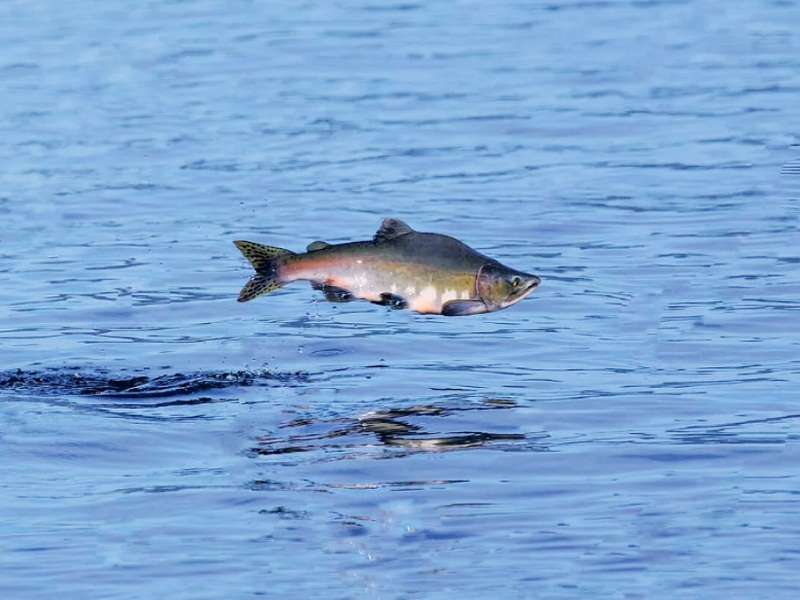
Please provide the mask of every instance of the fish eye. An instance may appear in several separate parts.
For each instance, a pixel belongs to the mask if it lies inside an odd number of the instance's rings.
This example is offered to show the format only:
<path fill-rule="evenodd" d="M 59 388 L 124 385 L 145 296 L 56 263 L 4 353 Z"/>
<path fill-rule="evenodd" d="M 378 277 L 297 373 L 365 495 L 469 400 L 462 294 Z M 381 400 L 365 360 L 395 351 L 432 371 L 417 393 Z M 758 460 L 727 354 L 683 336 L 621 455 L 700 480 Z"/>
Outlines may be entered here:
<path fill-rule="evenodd" d="M 521 284 L 521 280 L 519 277 L 515 277 L 511 280 L 510 284 L 511 282 L 512 287 L 517 288 Z"/>

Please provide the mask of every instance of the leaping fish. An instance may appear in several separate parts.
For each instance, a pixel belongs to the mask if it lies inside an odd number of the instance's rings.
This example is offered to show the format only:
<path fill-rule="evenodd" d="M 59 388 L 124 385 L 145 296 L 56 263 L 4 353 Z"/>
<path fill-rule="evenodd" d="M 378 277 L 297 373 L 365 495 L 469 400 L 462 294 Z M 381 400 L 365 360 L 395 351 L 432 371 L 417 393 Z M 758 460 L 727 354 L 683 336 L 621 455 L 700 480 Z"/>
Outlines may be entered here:
<path fill-rule="evenodd" d="M 346 301 L 361 299 L 398 309 L 408 308 L 419 313 L 452 316 L 470 315 L 496 311 L 515 304 L 533 291 L 541 282 L 537 276 L 512 269 L 474 250 L 457 239 L 441 234 L 417 232 L 399 219 L 385 218 L 371 241 L 331 244 L 317 240 L 309 245 L 306 253 L 295 253 L 290 250 L 239 240 L 233 242 L 255 269 L 256 273 L 241 290 L 237 301 L 245 302 L 297 280 L 307 280 L 331 301 Z"/>

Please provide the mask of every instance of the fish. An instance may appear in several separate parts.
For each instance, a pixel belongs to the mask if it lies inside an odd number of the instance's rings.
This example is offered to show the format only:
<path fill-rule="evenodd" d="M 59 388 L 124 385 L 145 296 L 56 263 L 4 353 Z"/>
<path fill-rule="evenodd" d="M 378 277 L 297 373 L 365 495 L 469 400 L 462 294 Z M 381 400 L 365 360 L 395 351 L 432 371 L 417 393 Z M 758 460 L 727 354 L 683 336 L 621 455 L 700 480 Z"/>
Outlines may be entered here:
<path fill-rule="evenodd" d="M 385 218 L 372 240 L 335 244 L 319 241 L 309 244 L 305 253 L 296 253 L 289 250 L 238 239 L 233 242 L 253 267 L 256 272 L 241 290 L 237 301 L 246 302 L 297 280 L 307 280 L 330 301 L 343 302 L 360 299 L 395 309 L 409 309 L 418 313 L 451 316 L 473 315 L 497 311 L 517 303 L 531 293 L 540 283 L 540 277 L 510 268 L 476 251 L 455 238 L 442 234 L 418 232 L 399 219 Z"/>

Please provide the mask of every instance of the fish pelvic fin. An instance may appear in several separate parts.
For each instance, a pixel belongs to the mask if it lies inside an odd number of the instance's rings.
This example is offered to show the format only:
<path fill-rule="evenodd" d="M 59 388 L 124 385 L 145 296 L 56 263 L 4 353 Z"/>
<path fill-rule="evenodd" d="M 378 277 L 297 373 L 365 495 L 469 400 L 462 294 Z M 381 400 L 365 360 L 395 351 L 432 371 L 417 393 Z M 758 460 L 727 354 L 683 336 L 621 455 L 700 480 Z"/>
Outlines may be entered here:
<path fill-rule="evenodd" d="M 385 292 L 380 294 L 379 299 L 371 301 L 375 304 L 391 307 L 391 309 L 398 310 L 409 308 L 409 305 L 406 299 L 399 295 Z"/>
<path fill-rule="evenodd" d="M 356 299 L 354 295 L 348 290 L 343 288 L 320 282 L 312 281 L 311 285 L 313 289 L 322 291 L 326 299 L 331 302 L 349 302 Z"/>
<path fill-rule="evenodd" d="M 283 286 L 285 282 L 279 279 L 275 263 L 276 259 L 283 256 L 296 254 L 288 250 L 246 241 L 238 240 L 233 242 L 255 269 L 256 273 L 245 285 L 240 292 L 237 301 L 246 302 Z"/>
<path fill-rule="evenodd" d="M 380 227 L 374 236 L 373 241 L 376 243 L 385 242 L 406 234 L 414 232 L 412 228 L 402 221 L 395 218 L 385 218 Z"/>

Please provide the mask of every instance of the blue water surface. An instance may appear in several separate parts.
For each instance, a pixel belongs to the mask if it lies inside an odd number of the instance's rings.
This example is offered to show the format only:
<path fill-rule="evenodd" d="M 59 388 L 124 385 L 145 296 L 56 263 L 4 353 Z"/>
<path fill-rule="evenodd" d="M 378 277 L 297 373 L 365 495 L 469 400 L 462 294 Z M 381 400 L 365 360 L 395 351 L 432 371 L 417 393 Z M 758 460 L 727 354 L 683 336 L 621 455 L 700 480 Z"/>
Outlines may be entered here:
<path fill-rule="evenodd" d="M 0 596 L 11 599 L 436 598 L 790 599 L 800 591 L 800 35 L 800 3 L 791 0 L 535 1 L 245 1 L 71 2 L 6 0 L 0 4 L 0 217 Z M 400 217 L 418 230 L 445 233 L 544 281 L 532 296 L 508 310 L 455 320 L 358 303 L 331 304 L 304 284 L 293 284 L 248 304 L 234 301 L 251 270 L 231 240 L 249 239 L 298 251 L 315 239 L 337 242 L 369 239 L 385 216 Z"/>

